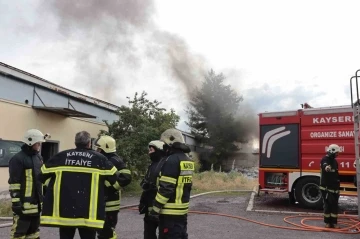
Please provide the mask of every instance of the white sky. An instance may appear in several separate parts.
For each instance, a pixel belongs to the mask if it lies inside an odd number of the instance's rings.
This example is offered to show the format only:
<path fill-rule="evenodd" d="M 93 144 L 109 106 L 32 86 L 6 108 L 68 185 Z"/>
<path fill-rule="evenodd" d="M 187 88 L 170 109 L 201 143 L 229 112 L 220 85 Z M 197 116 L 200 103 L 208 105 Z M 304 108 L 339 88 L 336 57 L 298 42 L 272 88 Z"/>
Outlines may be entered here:
<path fill-rule="evenodd" d="M 256 112 L 267 111 L 289 110 L 299 108 L 301 103 L 307 102 L 315 107 L 350 104 L 350 93 L 349 80 L 360 67 L 360 20 L 359 15 L 360 1 L 285 1 L 195 0 L 156 0 L 156 11 L 154 19 L 161 30 L 176 34 L 184 39 L 193 53 L 202 55 L 216 72 L 223 72 L 232 86 L 244 96 L 245 102 L 253 106 Z M 0 0 L 0 61 L 44 78 L 55 83 L 89 95 L 103 98 L 104 94 L 95 95 L 87 91 L 86 87 L 76 82 L 77 76 L 74 71 L 75 60 L 73 50 L 81 45 L 79 38 L 66 38 L 58 33 L 50 20 L 43 21 L 41 26 L 35 24 L 36 20 L 42 19 L 43 15 L 36 8 L 40 1 L 14 1 Z M 184 93 L 178 83 L 170 81 L 167 69 L 156 61 L 142 59 L 140 72 L 125 66 L 109 68 L 118 76 L 123 79 L 116 92 L 116 97 L 109 101 L 115 104 L 124 104 L 127 96 L 131 96 L 136 92 L 147 91 L 150 98 L 162 101 L 165 107 L 173 107 L 182 117 L 179 128 L 186 129 L 184 122 L 186 115 L 183 110 L 186 103 Z M 96 83 L 100 84 L 103 75 L 93 72 L 96 77 Z M 139 52 L 144 43 L 139 42 Z"/>

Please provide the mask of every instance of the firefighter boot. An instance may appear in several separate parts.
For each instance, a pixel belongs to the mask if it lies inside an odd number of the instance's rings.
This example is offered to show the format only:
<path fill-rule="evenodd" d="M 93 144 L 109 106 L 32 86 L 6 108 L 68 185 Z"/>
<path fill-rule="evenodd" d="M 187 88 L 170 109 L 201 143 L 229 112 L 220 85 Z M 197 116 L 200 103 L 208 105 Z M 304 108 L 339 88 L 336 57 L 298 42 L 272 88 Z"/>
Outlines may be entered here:
<path fill-rule="evenodd" d="M 325 228 L 331 228 L 331 227 L 330 223 L 326 223 L 325 226 Z"/>
<path fill-rule="evenodd" d="M 334 224 L 333 223 L 332 228 L 337 229 L 341 228 L 336 224 Z"/>

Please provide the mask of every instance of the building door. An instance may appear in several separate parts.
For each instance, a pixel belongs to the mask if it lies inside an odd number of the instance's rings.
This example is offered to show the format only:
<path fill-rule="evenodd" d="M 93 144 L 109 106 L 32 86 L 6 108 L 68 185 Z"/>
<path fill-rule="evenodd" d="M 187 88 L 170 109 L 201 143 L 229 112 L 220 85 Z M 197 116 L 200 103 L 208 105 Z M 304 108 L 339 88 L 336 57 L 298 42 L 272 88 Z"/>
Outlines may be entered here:
<path fill-rule="evenodd" d="M 49 141 L 42 143 L 41 152 L 42 158 L 43 156 L 44 163 L 48 161 L 51 157 L 58 153 L 59 149 L 59 143 L 54 141 Z"/>

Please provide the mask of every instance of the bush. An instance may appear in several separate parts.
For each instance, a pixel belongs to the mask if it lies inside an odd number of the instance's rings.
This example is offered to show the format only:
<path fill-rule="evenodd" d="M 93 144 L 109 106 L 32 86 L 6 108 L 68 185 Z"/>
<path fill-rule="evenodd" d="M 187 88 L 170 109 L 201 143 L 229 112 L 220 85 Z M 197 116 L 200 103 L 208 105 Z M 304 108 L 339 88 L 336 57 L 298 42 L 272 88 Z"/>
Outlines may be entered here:
<path fill-rule="evenodd" d="M 141 180 L 139 179 L 133 179 L 131 183 L 125 187 L 122 191 L 122 196 L 129 196 L 140 195 L 142 191 L 142 189 L 140 185 Z"/>
<path fill-rule="evenodd" d="M 0 216 L 3 217 L 12 217 L 13 213 L 12 212 L 12 204 L 10 199 L 1 199 L 0 202 Z"/>
<path fill-rule="evenodd" d="M 207 172 L 198 173 L 193 176 L 193 191 L 196 192 L 212 191 L 223 190 L 252 190 L 257 184 L 257 179 L 252 179 L 245 176 L 240 173 L 234 171 L 229 173 L 218 172 L 212 171 L 205 171 Z"/>

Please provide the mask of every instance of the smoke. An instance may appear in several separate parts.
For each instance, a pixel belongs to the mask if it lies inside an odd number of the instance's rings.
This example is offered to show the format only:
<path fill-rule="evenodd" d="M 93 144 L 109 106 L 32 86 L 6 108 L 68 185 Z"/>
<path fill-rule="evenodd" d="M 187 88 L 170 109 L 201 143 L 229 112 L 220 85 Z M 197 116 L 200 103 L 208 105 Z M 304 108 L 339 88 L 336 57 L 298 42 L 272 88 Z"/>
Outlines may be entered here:
<path fill-rule="evenodd" d="M 46 0 L 43 4 L 44 10 L 51 12 L 59 23 L 58 28 L 60 33 L 68 39 L 77 39 L 82 43 L 74 45 L 73 56 L 76 61 L 76 78 L 79 85 L 86 85 L 93 96 L 112 102 L 116 101 L 116 91 L 133 80 L 124 77 L 123 71 L 141 71 L 142 61 L 148 57 L 164 67 L 168 72 L 170 84 L 175 81 L 182 83 L 183 88 L 188 97 L 205 72 L 204 70 L 205 60 L 200 56 L 196 56 L 191 52 L 186 43 L 182 38 L 169 32 L 159 31 L 152 18 L 155 13 L 155 5 L 153 0 L 113 0 L 109 1 L 93 0 L 79 0 L 75 1 L 69 0 Z"/>
<path fill-rule="evenodd" d="M 195 87 L 199 87 L 202 79 L 206 73 L 205 69 L 206 61 L 202 56 L 196 55 L 190 51 L 186 43 L 181 37 L 165 32 L 156 31 L 154 35 L 156 40 L 160 43 L 161 46 L 166 46 L 165 51 L 168 57 L 169 70 L 171 68 L 171 74 L 178 80 L 182 83 L 186 90 L 187 94 L 187 98 L 190 99 L 191 94 Z"/>
<path fill-rule="evenodd" d="M 117 97 L 120 92 L 126 92 L 128 85 L 139 83 L 135 74 L 133 78 L 128 75 L 124 75 L 124 72 L 141 72 L 144 61 L 156 62 L 156 66 L 161 66 L 168 77 L 165 84 L 172 85 L 181 85 L 183 88 L 180 93 L 177 86 L 175 94 L 182 98 L 184 92 L 186 99 L 190 100 L 194 89 L 200 86 L 207 72 L 207 62 L 203 56 L 194 53 L 182 37 L 159 29 L 153 20 L 155 13 L 155 5 L 154 0 L 110 0 L 106 1 L 100 0 L 47 0 L 42 3 L 41 9 L 55 19 L 58 24 L 57 29 L 71 49 L 72 54 L 71 58 L 75 60 L 76 83 L 96 97 L 119 105 Z M 237 126 L 245 135 L 253 134 L 254 125 L 253 113 L 249 107 L 243 107 L 238 116 L 239 122 Z M 239 81 L 238 77 L 233 83 Z"/>

